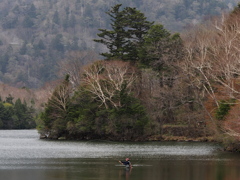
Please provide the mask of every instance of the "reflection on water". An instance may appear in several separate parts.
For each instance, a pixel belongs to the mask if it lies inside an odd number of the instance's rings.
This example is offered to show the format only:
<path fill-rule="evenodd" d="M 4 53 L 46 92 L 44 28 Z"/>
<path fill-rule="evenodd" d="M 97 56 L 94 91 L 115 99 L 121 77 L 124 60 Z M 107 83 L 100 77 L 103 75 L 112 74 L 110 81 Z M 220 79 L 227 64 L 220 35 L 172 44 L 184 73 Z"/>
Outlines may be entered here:
<path fill-rule="evenodd" d="M 143 157 L 144 159 L 147 155 L 148 158 L 155 157 L 161 157 L 184 156 L 186 155 L 191 156 L 202 156 L 211 155 L 218 148 L 214 145 L 199 143 L 155 143 L 121 143 L 106 141 L 96 142 L 98 141 L 73 142 L 75 141 L 54 141 L 40 140 L 35 130 L 30 130 L 28 131 L 0 131 L 0 141 L 1 145 L 0 150 L 1 150 L 0 157 L 1 159 L 10 158 L 10 157 L 15 159 L 24 158 L 100 158 L 132 156 Z"/>
<path fill-rule="evenodd" d="M 122 179 L 141 180 L 146 179 L 157 180 L 201 180 L 240 180 L 239 162 L 240 158 L 239 154 L 225 153 L 219 150 L 220 146 L 212 143 L 203 143 L 157 142 L 135 143 L 122 143 L 103 141 L 78 142 L 74 141 L 53 141 L 39 140 L 36 130 L 20 131 L 0 131 L 0 175 L 1 179 L 13 180 L 17 179 L 22 180 L 26 180 L 34 178 L 36 180 L 51 180 L 56 179 L 60 180 L 79 179 L 92 179 L 109 180 Z M 126 157 L 130 157 L 134 169 L 126 170 L 123 166 L 119 165 L 118 160 L 122 160 Z"/>

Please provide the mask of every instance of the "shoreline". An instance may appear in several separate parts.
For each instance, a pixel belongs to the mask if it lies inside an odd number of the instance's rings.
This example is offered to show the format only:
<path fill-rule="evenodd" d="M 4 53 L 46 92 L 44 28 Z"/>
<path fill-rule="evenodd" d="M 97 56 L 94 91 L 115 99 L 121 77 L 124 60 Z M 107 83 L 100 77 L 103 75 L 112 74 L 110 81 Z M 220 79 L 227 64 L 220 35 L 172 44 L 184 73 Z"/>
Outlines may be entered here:
<path fill-rule="evenodd" d="M 62 141 L 100 141 L 119 142 L 162 142 L 201 142 L 218 143 L 223 147 L 222 150 L 223 151 L 229 152 L 238 153 L 240 152 L 240 143 L 236 142 L 224 143 L 223 141 L 219 141 L 213 136 L 197 137 L 193 138 L 185 136 L 169 136 L 165 135 L 159 136 L 161 135 L 157 136 L 151 136 L 147 138 L 143 139 L 138 139 L 130 141 L 131 140 L 116 140 L 108 138 L 92 139 L 84 139 L 68 138 L 64 137 L 54 138 L 49 138 L 41 136 L 39 136 L 39 139 L 45 140 Z"/>

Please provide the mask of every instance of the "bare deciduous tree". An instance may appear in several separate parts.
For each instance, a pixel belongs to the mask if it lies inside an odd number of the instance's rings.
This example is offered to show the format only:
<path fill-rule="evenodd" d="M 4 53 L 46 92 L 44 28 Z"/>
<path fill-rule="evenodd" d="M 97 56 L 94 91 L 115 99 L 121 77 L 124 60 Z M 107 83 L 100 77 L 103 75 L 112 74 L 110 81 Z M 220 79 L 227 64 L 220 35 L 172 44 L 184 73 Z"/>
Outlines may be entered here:
<path fill-rule="evenodd" d="M 95 59 L 96 61 L 97 57 L 96 53 L 88 51 L 84 51 L 82 52 L 72 52 L 68 54 L 67 58 L 62 61 L 59 63 L 60 69 L 60 74 L 61 76 L 65 76 L 67 74 L 70 76 L 69 79 L 73 87 L 74 88 L 78 87 L 80 84 L 81 79 L 82 67 L 86 65 L 87 64 L 92 63 Z"/>
<path fill-rule="evenodd" d="M 212 23 L 197 29 L 188 35 L 185 39 L 186 54 L 184 70 L 190 78 L 193 85 L 198 88 L 198 92 L 202 93 L 202 97 L 206 97 L 205 92 L 214 100 L 215 104 L 219 107 L 219 100 L 226 99 L 236 99 L 235 103 L 239 102 L 240 94 L 240 55 L 240 27 L 239 14 L 232 14 L 228 15 L 223 15 L 221 19 L 215 20 Z M 232 136 L 240 136 L 239 134 L 238 124 L 236 120 L 231 120 L 227 123 L 223 123 L 222 129 Z"/>
<path fill-rule="evenodd" d="M 67 104 L 68 106 L 70 96 L 72 89 L 68 83 L 68 82 L 64 81 L 66 82 L 64 82 L 56 88 L 51 97 L 49 101 L 49 105 L 55 108 L 59 111 L 62 112 L 60 111 L 66 112 L 67 110 Z"/>
<path fill-rule="evenodd" d="M 129 62 L 115 61 L 98 61 L 88 67 L 84 70 L 84 75 L 83 82 L 85 83 L 86 89 L 94 95 L 96 99 L 99 99 L 104 106 L 108 109 L 110 104 L 116 108 L 121 107 L 121 102 L 119 98 L 113 98 L 120 93 L 123 89 L 126 93 L 130 93 L 132 89 L 132 85 L 136 78 L 135 69 L 131 66 Z"/>
<path fill-rule="evenodd" d="M 211 75 L 213 67 L 211 60 L 209 60 L 209 48 L 211 47 L 211 43 L 213 36 L 212 30 L 207 27 L 202 26 L 195 29 L 191 32 L 190 32 L 184 37 L 185 45 L 185 51 L 186 53 L 185 60 L 182 67 L 185 72 L 188 76 L 192 85 L 192 86 L 196 87 L 203 97 L 204 97 L 206 93 L 213 99 L 217 106 L 218 106 L 218 101 L 215 95 L 214 86 L 214 85 L 211 80 L 212 79 Z"/>
<path fill-rule="evenodd" d="M 240 74 L 240 23 L 237 17 L 231 16 L 231 21 L 229 21 L 229 17 L 222 16 L 222 21 L 214 23 L 215 33 L 215 40 L 211 42 L 211 50 L 209 54 L 209 61 L 213 64 L 213 68 L 211 74 L 213 79 L 225 87 L 227 91 L 229 97 L 234 98 L 238 98 L 240 91 L 235 85 L 236 79 L 238 82 L 238 78 Z"/>

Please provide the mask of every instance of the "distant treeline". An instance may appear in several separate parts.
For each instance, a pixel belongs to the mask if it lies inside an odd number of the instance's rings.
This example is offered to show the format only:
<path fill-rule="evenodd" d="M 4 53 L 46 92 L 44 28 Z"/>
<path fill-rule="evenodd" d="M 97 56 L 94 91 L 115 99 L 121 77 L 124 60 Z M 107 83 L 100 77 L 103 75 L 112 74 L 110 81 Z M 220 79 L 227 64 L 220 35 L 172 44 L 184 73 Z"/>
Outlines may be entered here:
<path fill-rule="evenodd" d="M 15 99 L 11 96 L 7 96 L 5 100 L 2 100 L 0 97 L 0 129 L 27 129 L 36 128 L 36 124 L 34 118 L 34 108 L 27 105 L 25 101 L 23 102 L 19 99 L 17 99 L 14 103 L 13 99 Z"/>

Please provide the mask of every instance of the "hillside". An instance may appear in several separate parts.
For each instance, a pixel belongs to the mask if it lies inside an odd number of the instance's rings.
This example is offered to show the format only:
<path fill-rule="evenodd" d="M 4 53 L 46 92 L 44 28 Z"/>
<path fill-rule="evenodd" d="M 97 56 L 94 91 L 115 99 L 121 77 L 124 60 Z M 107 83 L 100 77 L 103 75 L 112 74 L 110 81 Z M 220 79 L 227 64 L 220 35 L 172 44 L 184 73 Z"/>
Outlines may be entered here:
<path fill-rule="evenodd" d="M 108 0 L 106 1 L 100 0 L 10 0 L 1 0 L 0 6 L 0 82 L 9 84 L 18 87 L 39 88 L 46 82 L 57 78 L 57 73 L 59 70 L 59 62 L 65 58 L 70 51 L 84 51 L 89 50 L 93 51 L 97 54 L 103 48 L 98 44 L 91 40 L 95 38 L 99 28 L 105 28 L 109 29 L 110 19 L 105 13 L 108 9 L 119 2 L 126 6 L 136 7 L 144 13 L 149 21 L 154 21 L 162 24 L 168 29 L 172 31 L 178 32 L 193 24 L 195 24 L 213 15 L 219 15 L 224 11 L 228 11 L 237 4 L 237 0 L 203 0 L 139 0 L 135 1 L 121 0 Z M 93 59 L 89 59 L 82 64 L 87 63 Z"/>

